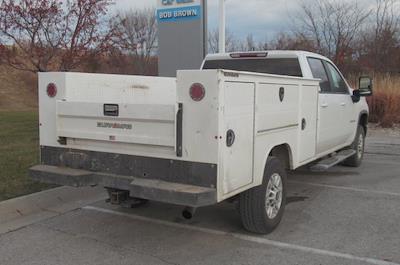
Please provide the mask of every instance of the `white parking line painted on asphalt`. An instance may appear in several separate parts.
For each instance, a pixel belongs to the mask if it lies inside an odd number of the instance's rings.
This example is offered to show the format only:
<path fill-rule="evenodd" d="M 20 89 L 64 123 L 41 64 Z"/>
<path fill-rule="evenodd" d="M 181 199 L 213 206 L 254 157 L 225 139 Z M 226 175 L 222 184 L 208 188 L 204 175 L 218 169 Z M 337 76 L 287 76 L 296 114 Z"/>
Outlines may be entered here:
<path fill-rule="evenodd" d="M 390 262 L 371 258 L 361 257 L 355 256 L 355 255 L 325 250 L 308 247 L 271 240 L 261 237 L 251 236 L 237 233 L 225 232 L 217 230 L 189 225 L 154 219 L 146 217 L 116 211 L 92 206 L 86 206 L 82 208 L 82 209 L 120 216 L 125 217 L 136 220 L 141 221 L 167 226 L 175 228 L 181 228 L 199 232 L 222 236 L 229 236 L 250 242 L 267 245 L 283 249 L 287 249 L 309 253 L 323 256 L 327 256 L 336 258 L 340 258 L 352 261 L 364 262 L 369 264 L 378 265 L 400 265 L 399 263 Z"/>
<path fill-rule="evenodd" d="M 294 181 L 290 180 L 292 181 L 288 181 L 288 183 L 297 184 L 302 184 L 311 186 L 327 188 L 332 189 L 337 189 L 349 191 L 359 192 L 372 194 L 383 195 L 389 196 L 400 197 L 400 193 L 389 192 L 381 191 L 376 191 L 358 188 L 342 186 L 326 184 L 315 183 L 311 182 Z"/>

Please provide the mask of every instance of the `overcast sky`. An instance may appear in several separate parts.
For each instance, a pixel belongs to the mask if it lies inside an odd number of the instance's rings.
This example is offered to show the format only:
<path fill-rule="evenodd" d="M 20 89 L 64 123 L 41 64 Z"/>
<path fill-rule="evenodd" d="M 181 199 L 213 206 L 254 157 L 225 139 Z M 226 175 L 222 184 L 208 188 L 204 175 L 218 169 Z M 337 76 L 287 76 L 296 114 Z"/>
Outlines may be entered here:
<path fill-rule="evenodd" d="M 243 4 L 244 1 L 238 0 L 226 0 L 227 18 L 227 25 L 229 30 L 240 36 L 245 36 L 251 33 L 259 39 L 265 39 L 268 37 L 272 37 L 276 32 L 289 30 L 290 26 L 290 19 L 288 19 L 289 13 L 293 12 L 293 5 L 288 4 L 295 0 L 245 0 L 246 4 Z M 156 0 L 117 0 L 116 9 L 155 7 L 156 5 Z M 208 9 L 209 29 L 217 28 L 218 18 L 218 0 L 208 0 Z"/>
<path fill-rule="evenodd" d="M 291 18 L 299 8 L 299 4 L 301 0 L 226 0 L 227 18 L 227 26 L 229 30 L 239 36 L 243 37 L 251 33 L 259 40 L 265 40 L 273 38 L 277 32 L 286 31 L 290 31 L 291 25 Z M 116 0 L 117 4 L 115 8 L 121 9 L 152 7 L 156 7 L 156 0 Z M 218 14 L 218 0 L 208 0 L 209 22 L 209 29 L 217 28 Z M 358 4 L 371 5 L 376 0 L 358 0 Z M 337 0 L 340 1 L 350 1 L 348 0 Z M 312 2 L 315 0 L 306 0 Z"/>

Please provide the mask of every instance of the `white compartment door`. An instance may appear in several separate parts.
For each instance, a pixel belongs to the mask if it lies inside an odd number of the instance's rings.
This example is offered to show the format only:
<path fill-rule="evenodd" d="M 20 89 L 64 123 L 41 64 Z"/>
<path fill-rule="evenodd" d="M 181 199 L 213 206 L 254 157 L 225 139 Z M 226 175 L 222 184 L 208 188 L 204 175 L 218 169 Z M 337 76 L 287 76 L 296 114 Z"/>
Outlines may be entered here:
<path fill-rule="evenodd" d="M 62 137 L 109 142 L 115 142 L 131 144 L 139 144 L 143 146 L 159 146 L 175 148 L 176 137 L 175 134 L 175 122 L 177 109 L 176 105 L 147 104 L 108 104 L 92 102 L 81 102 L 57 101 L 57 118 L 56 122 L 57 126 L 57 137 Z M 115 114 L 107 115 L 106 105 L 114 106 Z"/>
<path fill-rule="evenodd" d="M 224 132 L 225 136 L 222 150 L 223 156 L 223 191 L 225 195 L 252 183 L 253 179 L 253 156 L 254 134 L 254 113 L 255 91 L 255 84 L 251 83 L 225 83 L 224 102 L 224 117 L 225 115 Z M 228 131 L 234 132 L 234 141 L 232 146 L 227 146 L 227 138 Z"/>
<path fill-rule="evenodd" d="M 318 86 L 302 86 L 301 88 L 300 99 L 299 136 L 298 144 L 299 146 L 298 150 L 299 162 L 303 162 L 312 158 L 316 155 L 317 129 L 317 122 L 318 100 Z"/>

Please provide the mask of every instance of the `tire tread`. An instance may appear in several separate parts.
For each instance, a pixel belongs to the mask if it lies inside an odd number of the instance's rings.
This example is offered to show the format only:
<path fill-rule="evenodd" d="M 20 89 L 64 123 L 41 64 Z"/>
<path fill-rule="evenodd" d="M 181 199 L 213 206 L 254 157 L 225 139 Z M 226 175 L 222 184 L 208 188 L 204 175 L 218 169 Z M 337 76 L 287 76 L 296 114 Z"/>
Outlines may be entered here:
<path fill-rule="evenodd" d="M 264 175 L 263 184 L 244 192 L 240 195 L 239 204 L 239 212 L 241 217 L 242 223 L 246 230 L 256 233 L 262 234 L 266 234 L 272 232 L 280 222 L 282 217 L 285 205 L 286 199 L 285 193 L 286 185 L 286 173 L 278 159 L 274 157 L 269 157 L 267 163 Z M 280 212 L 276 218 L 272 221 L 267 218 L 265 210 L 265 197 L 266 187 L 270 177 L 274 172 L 267 174 L 270 170 L 279 172 L 282 178 L 284 190 L 283 193 L 283 199 L 281 208 Z"/>

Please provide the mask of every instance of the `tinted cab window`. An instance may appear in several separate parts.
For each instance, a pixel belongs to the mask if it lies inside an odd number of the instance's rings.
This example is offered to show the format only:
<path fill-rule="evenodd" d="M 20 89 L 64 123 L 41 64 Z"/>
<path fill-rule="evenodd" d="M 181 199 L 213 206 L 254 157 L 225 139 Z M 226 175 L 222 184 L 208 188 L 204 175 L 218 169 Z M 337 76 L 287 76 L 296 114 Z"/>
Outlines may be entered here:
<path fill-rule="evenodd" d="M 332 93 L 348 93 L 348 89 L 346 84 L 340 73 L 338 71 L 331 63 L 326 62 L 328 72 L 329 72 L 331 79 L 331 89 Z"/>
<path fill-rule="evenodd" d="M 209 60 L 204 63 L 203 69 L 220 69 L 240 71 L 244 71 L 262 73 L 268 74 L 285 75 L 289 76 L 302 77 L 302 72 L 298 58 L 264 58 L 262 59 L 239 59 L 217 60 Z"/>
<path fill-rule="evenodd" d="M 321 93 L 345 94 L 349 93 L 347 85 L 345 81 L 340 73 L 330 62 L 324 61 L 320 59 L 314 58 L 308 58 L 308 62 L 309 64 L 314 78 L 321 79 L 320 84 L 321 89 Z"/>

